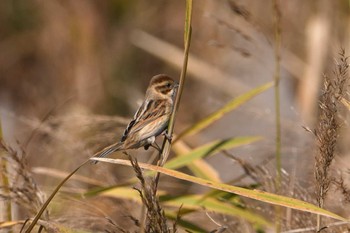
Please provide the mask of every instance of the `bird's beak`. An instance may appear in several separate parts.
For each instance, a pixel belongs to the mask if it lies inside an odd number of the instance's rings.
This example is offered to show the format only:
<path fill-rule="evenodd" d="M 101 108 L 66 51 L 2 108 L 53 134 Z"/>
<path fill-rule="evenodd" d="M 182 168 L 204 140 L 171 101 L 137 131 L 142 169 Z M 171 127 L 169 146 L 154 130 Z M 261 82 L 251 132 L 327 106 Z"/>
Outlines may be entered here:
<path fill-rule="evenodd" d="M 176 88 L 180 87 L 179 86 L 179 83 L 176 82 L 174 86 Z"/>

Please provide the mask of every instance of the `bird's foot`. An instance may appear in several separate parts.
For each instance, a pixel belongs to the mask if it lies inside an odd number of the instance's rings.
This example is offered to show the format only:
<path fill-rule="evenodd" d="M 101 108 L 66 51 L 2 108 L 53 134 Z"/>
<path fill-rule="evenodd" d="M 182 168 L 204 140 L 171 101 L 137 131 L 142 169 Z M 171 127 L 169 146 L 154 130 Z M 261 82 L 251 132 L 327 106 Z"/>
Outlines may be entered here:
<path fill-rule="evenodd" d="M 165 130 L 162 134 L 163 134 L 170 143 L 172 142 L 173 136 L 168 134 Z"/>

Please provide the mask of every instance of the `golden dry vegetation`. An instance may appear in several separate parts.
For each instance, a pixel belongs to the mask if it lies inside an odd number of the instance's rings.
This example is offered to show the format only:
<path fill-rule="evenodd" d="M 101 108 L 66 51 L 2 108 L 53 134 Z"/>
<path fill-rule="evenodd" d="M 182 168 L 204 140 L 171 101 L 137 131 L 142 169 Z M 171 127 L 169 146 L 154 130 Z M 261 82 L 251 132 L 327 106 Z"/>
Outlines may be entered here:
<path fill-rule="evenodd" d="M 191 45 L 186 80 L 175 124 L 173 145 L 165 172 L 180 171 L 180 178 L 161 174 L 158 187 L 142 163 L 155 164 L 156 151 L 139 149 L 129 153 L 134 159 L 132 168 L 112 163 L 85 164 L 59 191 L 42 215 L 33 231 L 52 232 L 249 232 L 349 232 L 350 226 L 341 217 L 350 219 L 350 154 L 348 57 L 350 46 L 350 2 L 345 0 L 295 1 L 225 0 L 193 0 Z M 107 0 L 103 1 L 85 0 L 50 1 L 36 0 L 0 0 L 0 124 L 1 128 L 0 165 L 0 233 L 19 232 L 26 221 L 23 233 L 60 181 L 98 150 L 120 139 L 123 131 L 141 102 L 150 79 L 154 74 L 165 73 L 179 81 L 183 57 L 186 1 L 172 0 Z M 337 214 L 334 218 L 317 215 L 319 210 L 309 211 L 294 199 L 301 200 L 330 211 L 323 215 Z M 183 181 L 183 173 L 206 180 L 206 183 Z M 129 159 L 126 155 L 117 152 L 112 158 Z M 235 187 L 244 187 L 241 194 Z M 215 189 L 222 183 L 230 185 Z M 252 190 L 266 191 L 266 195 Z M 161 136 L 157 141 L 161 146 Z"/>

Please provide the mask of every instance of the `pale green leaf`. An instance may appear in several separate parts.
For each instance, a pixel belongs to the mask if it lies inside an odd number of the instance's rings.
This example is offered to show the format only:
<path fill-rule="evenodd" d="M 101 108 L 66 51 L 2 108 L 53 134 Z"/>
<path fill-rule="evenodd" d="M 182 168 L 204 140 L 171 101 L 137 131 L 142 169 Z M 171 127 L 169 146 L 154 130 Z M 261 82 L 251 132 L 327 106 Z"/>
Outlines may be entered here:
<path fill-rule="evenodd" d="M 223 140 L 218 140 L 205 145 L 195 149 L 185 155 L 182 155 L 175 158 L 169 161 L 165 164 L 165 167 L 171 169 L 176 169 L 187 165 L 191 163 L 195 160 L 209 156 L 218 152 L 218 151 L 230 149 L 237 147 L 242 145 L 249 144 L 262 139 L 261 137 L 234 137 L 236 138 L 232 138 Z"/>
<path fill-rule="evenodd" d="M 189 196 L 184 196 L 168 199 L 166 201 L 162 201 L 162 197 L 160 197 L 161 202 L 168 206 L 180 208 L 180 207 L 188 209 L 196 210 L 200 210 L 204 208 L 209 211 L 213 211 L 219 213 L 243 218 L 253 223 L 263 226 L 270 225 L 264 218 L 249 211 L 235 206 L 230 204 L 221 202 L 213 198 L 209 198 L 203 199 L 203 197 L 199 195 L 187 195 Z M 141 204 L 141 200 L 140 195 L 137 190 L 127 187 L 118 187 L 110 190 L 100 192 L 99 195 L 135 201 Z M 158 192 L 159 195 L 164 195 L 164 192 Z"/>
<path fill-rule="evenodd" d="M 243 218 L 250 222 L 263 226 L 271 225 L 272 224 L 259 215 L 255 214 L 248 210 L 231 205 L 230 204 L 221 202 L 213 198 L 202 199 L 202 196 L 198 195 L 186 195 L 188 196 L 183 196 L 176 198 L 174 198 L 168 201 L 162 202 L 166 205 L 175 206 L 173 207 L 178 207 L 182 206 L 182 208 L 200 210 L 204 208 L 205 210 L 232 216 L 239 217 Z"/>
<path fill-rule="evenodd" d="M 204 179 L 213 180 L 211 181 L 221 182 L 220 177 L 217 171 L 208 163 L 204 160 L 200 159 L 197 159 L 191 163 L 187 165 L 187 166 L 196 177 L 200 177 Z M 191 149 L 185 142 L 181 141 L 180 140 L 177 144 L 172 147 L 173 150 L 177 155 L 179 157 L 186 155 L 192 151 L 192 147 Z"/>
<path fill-rule="evenodd" d="M 191 135 L 194 134 L 207 127 L 224 116 L 227 113 L 235 109 L 248 101 L 257 95 L 263 92 L 273 86 L 273 82 L 268 82 L 270 83 L 265 84 L 254 89 L 242 95 L 235 98 L 223 107 L 198 122 L 185 130 L 178 135 L 174 140 L 173 143 L 174 143 L 179 139 L 185 136 Z"/>

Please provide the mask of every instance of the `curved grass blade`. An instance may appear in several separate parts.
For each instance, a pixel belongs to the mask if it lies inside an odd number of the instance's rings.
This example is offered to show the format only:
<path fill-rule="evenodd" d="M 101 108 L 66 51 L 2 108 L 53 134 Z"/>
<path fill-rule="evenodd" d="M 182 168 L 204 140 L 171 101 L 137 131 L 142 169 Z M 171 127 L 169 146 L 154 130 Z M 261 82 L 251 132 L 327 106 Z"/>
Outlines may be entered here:
<path fill-rule="evenodd" d="M 165 166 L 170 169 L 175 169 L 186 165 L 196 177 L 198 177 L 218 182 L 221 182 L 220 177 L 217 171 L 209 164 L 206 161 L 199 159 L 207 154 L 205 149 L 212 153 L 207 153 L 208 156 L 220 150 L 233 148 L 242 145 L 250 143 L 256 141 L 260 139 L 259 137 L 241 137 L 239 138 L 230 139 L 223 143 L 220 143 L 220 141 L 213 142 L 207 145 L 191 150 L 186 144 L 181 141 L 174 146 L 173 149 L 178 155 L 178 157 L 169 161 Z M 131 178 L 126 182 L 120 185 L 113 186 L 109 187 L 101 187 L 91 190 L 84 195 L 88 196 L 92 196 L 96 195 L 96 193 L 109 190 L 123 186 L 132 184 L 138 181 L 136 178 Z M 216 150 L 212 150 L 208 147 L 212 146 L 215 147 L 215 145 L 219 145 Z M 154 173 L 152 172 L 145 172 L 146 176 Z"/>
<path fill-rule="evenodd" d="M 117 187 L 112 189 L 98 192 L 95 193 L 95 195 L 97 195 L 117 198 L 131 200 L 137 202 L 142 203 L 142 201 L 140 198 L 140 193 L 136 190 L 132 188 L 128 187 Z M 159 191 L 161 192 L 156 192 L 160 195 L 165 195 L 165 192 L 163 191 Z"/>
<path fill-rule="evenodd" d="M 65 183 L 67 181 L 82 167 L 91 160 L 89 160 L 89 159 L 87 160 L 79 166 L 72 172 L 63 180 L 57 186 L 46 201 L 45 202 L 37 214 L 34 219 L 29 226 L 25 232 L 26 233 L 30 233 L 33 229 L 39 220 L 45 210 L 51 201 L 57 193 L 59 190 Z"/>
<path fill-rule="evenodd" d="M 188 175 L 184 173 L 148 164 L 140 163 L 139 162 L 139 166 L 144 169 L 147 169 L 162 173 L 182 180 L 187 181 L 211 188 L 216 189 L 235 194 L 270 204 L 281 206 L 298 210 L 311 213 L 317 214 L 329 217 L 343 221 L 349 222 L 349 220 L 329 211 L 325 210 L 307 202 L 296 199 L 262 191 L 258 190 L 251 190 L 239 187 L 233 186 L 204 179 Z M 127 166 L 131 166 L 130 162 L 126 160 L 119 159 L 99 158 L 91 158 L 91 160 L 102 162 L 105 162 L 123 165 Z"/>
<path fill-rule="evenodd" d="M 4 229 L 12 227 L 16 225 L 22 224 L 26 221 L 22 220 L 19 220 L 15 221 L 6 221 L 0 222 L 0 229 Z"/>
<path fill-rule="evenodd" d="M 255 142 L 261 139 L 261 137 L 238 137 L 225 140 L 218 140 L 203 146 L 197 148 L 192 150 L 182 141 L 179 141 L 172 149 L 176 152 L 178 157 L 174 158 L 163 166 L 169 169 L 175 169 L 179 168 L 183 166 L 187 166 L 196 177 L 202 178 L 208 180 L 214 181 L 220 183 L 222 182 L 218 173 L 212 166 L 205 161 L 200 158 L 211 155 L 219 151 L 219 150 L 230 149 L 243 145 Z M 103 191 L 113 190 L 122 186 L 134 184 L 138 181 L 136 178 L 131 178 L 126 182 L 122 184 L 115 186 L 105 187 L 92 189 L 83 195 L 87 196 L 94 196 Z M 149 175 L 155 172 L 149 171 L 144 173 Z"/>
<path fill-rule="evenodd" d="M 191 135 L 194 134 L 207 127 L 224 116 L 227 113 L 235 109 L 248 101 L 257 95 L 263 92 L 273 86 L 273 82 L 268 82 L 270 83 L 265 84 L 254 89 L 242 95 L 235 98 L 223 107 L 220 109 L 201 120 L 199 122 L 188 128 L 182 132 L 175 138 L 174 137 L 173 143 L 174 143 L 185 136 Z"/>
<path fill-rule="evenodd" d="M 252 223 L 256 224 L 260 226 L 268 226 L 272 224 L 262 217 L 258 215 L 253 213 L 250 211 L 227 203 L 221 202 L 213 198 L 202 199 L 202 195 L 186 195 L 188 196 L 183 196 L 171 199 L 167 201 L 161 202 L 167 205 L 179 208 L 181 205 L 184 208 L 189 209 L 200 210 L 205 207 L 205 210 L 212 211 L 223 214 L 242 218 Z"/>
<path fill-rule="evenodd" d="M 173 198 L 174 197 L 165 196 L 163 192 L 159 192 L 160 198 L 161 203 L 168 206 L 179 208 L 182 206 L 184 209 L 197 210 L 201 210 L 204 208 L 209 211 L 214 211 L 214 212 L 233 216 L 243 218 L 250 222 L 254 223 L 260 226 L 267 226 L 272 224 L 260 216 L 242 208 L 232 205 L 228 203 L 224 203 L 219 201 L 214 198 L 209 198 L 203 199 L 202 195 L 189 195 L 177 197 Z M 142 203 L 139 193 L 134 189 L 126 187 L 114 188 L 116 189 L 100 192 L 98 195 L 130 200 Z"/>

